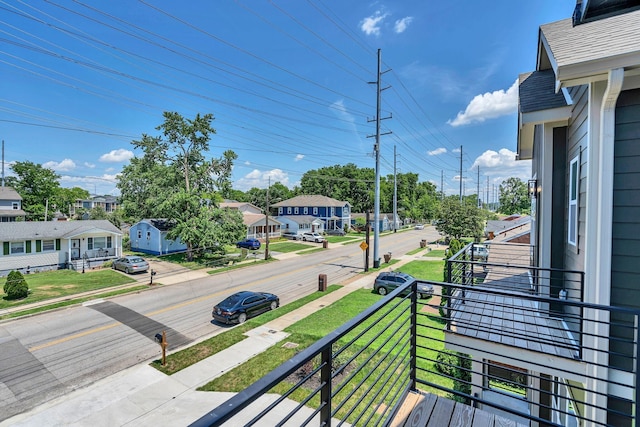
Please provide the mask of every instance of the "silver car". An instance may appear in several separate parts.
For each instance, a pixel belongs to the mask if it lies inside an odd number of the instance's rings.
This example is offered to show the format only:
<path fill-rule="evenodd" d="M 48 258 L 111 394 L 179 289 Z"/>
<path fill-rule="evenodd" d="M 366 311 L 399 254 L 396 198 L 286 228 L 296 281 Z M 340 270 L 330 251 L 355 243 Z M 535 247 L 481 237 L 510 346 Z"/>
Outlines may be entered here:
<path fill-rule="evenodd" d="M 120 258 L 113 261 L 112 268 L 118 270 L 123 271 L 128 274 L 139 272 L 147 272 L 149 268 L 148 262 L 142 258 L 138 256 L 126 256 L 121 258 Z"/>

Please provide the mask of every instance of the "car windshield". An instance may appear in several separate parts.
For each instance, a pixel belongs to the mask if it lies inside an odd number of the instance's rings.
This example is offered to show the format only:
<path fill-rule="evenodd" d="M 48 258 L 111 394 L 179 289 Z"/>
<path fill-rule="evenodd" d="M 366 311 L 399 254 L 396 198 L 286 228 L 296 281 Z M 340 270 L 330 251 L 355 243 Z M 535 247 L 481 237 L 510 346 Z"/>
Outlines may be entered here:
<path fill-rule="evenodd" d="M 129 258 L 129 262 L 136 263 L 145 261 L 141 258 Z"/>

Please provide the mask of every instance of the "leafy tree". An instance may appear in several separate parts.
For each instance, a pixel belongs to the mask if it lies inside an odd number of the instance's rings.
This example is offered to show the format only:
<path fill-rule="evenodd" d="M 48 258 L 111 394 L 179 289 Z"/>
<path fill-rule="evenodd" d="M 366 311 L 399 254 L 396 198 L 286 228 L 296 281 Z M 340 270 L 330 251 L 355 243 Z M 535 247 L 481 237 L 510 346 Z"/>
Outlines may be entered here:
<path fill-rule="evenodd" d="M 530 214 L 531 206 L 526 183 L 520 179 L 515 177 L 511 177 L 500 184 L 499 191 L 500 191 L 499 200 L 500 205 L 499 210 L 502 213 L 507 215 L 516 214 Z"/>
<path fill-rule="evenodd" d="M 140 140 L 131 143 L 144 152 L 143 158 L 134 158 L 123 170 L 118 183 L 125 214 L 133 219 L 163 217 L 174 223 L 173 229 L 167 235 L 173 239 L 180 238 L 187 246 L 187 259 L 191 260 L 195 248 L 225 244 L 227 238 L 235 241 L 238 237 L 237 230 L 244 227 L 241 216 L 223 215 L 217 207 L 222 198 L 222 194 L 231 194 L 230 176 L 233 162 L 237 157 L 233 151 L 227 149 L 220 158 L 207 159 L 204 154 L 209 152 L 209 139 L 215 132 L 211 125 L 213 114 L 198 115 L 193 119 L 186 119 L 176 112 L 164 112 L 164 123 L 156 128 L 162 132 L 162 136 L 151 136 L 144 134 Z M 226 218 L 235 223 L 223 227 L 232 227 L 228 238 L 219 233 L 223 226 L 214 222 L 215 218 Z"/>
<path fill-rule="evenodd" d="M 59 182 L 60 176 L 56 174 L 53 170 L 42 166 L 29 161 L 24 162 L 16 162 L 10 167 L 17 176 L 15 177 L 9 177 L 6 181 L 7 185 L 13 187 L 22 198 L 22 206 L 26 214 L 26 221 L 44 221 L 47 201 L 51 207 L 56 204 L 56 200 L 60 187 Z M 48 218 L 53 217 L 49 214 Z"/>
<path fill-rule="evenodd" d="M 90 193 L 86 190 L 79 187 L 67 188 L 60 187 L 56 199 L 57 207 L 60 212 L 70 215 L 70 207 L 74 204 L 76 200 L 84 200 L 90 198 Z"/>
<path fill-rule="evenodd" d="M 458 240 L 464 236 L 478 238 L 481 236 L 484 222 L 477 206 L 468 204 L 463 204 L 455 197 L 448 197 L 442 201 L 436 230 L 443 235 L 450 236 Z"/>
<path fill-rule="evenodd" d="M 18 271 L 13 271 L 9 272 L 3 289 L 6 295 L 6 298 L 10 300 L 23 298 L 27 297 L 28 293 L 28 285 L 22 274 Z"/>

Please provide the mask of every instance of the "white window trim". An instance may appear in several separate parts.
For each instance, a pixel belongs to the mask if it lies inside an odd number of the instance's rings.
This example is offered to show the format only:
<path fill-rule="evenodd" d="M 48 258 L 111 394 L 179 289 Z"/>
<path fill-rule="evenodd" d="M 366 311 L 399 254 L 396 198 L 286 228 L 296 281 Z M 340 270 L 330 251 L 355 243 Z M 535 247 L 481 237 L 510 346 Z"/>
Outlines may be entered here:
<path fill-rule="evenodd" d="M 10 242 L 10 248 L 9 253 L 10 255 L 19 254 L 25 254 L 26 252 L 26 244 L 23 240 L 22 242 Z M 19 251 L 14 251 L 14 244 L 17 245 L 22 245 L 21 248 L 23 250 Z"/>
<path fill-rule="evenodd" d="M 317 207 L 313 207 L 313 215 L 318 215 L 318 209 Z"/>
<path fill-rule="evenodd" d="M 303 214 L 307 215 L 308 213 L 308 207 L 304 207 L 303 210 Z"/>
<path fill-rule="evenodd" d="M 577 246 L 577 241 L 579 217 L 578 208 L 580 171 L 579 173 L 579 155 L 570 160 L 569 171 L 569 183 L 568 206 L 568 216 L 567 221 L 568 225 L 567 236 L 567 240 L 570 245 Z"/>
<path fill-rule="evenodd" d="M 46 252 L 55 251 L 55 240 L 53 239 L 43 239 L 41 243 L 41 248 L 42 252 Z M 45 248 L 45 242 L 50 243 L 51 247 L 50 249 Z"/>
<path fill-rule="evenodd" d="M 296 207 L 294 209 L 294 214 L 298 215 L 297 214 L 299 213 L 299 209 L 300 208 Z"/>

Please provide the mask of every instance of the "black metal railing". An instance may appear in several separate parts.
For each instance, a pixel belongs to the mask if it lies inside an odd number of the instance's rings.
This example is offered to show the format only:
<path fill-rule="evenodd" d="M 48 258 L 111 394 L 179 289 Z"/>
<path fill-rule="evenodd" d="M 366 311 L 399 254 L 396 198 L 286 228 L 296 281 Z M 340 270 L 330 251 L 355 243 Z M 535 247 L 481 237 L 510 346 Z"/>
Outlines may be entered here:
<path fill-rule="evenodd" d="M 588 421 L 597 426 L 635 426 L 638 401 L 638 325 L 640 311 L 600 305 L 482 286 L 419 281 L 398 288 L 348 323 L 302 351 L 263 378 L 195 422 L 194 426 L 245 425 L 354 425 L 367 426 L 388 425 L 396 416 L 408 393 L 417 390 L 475 408 L 528 425 L 532 422 L 551 426 L 580 425 Z M 580 320 L 582 336 L 579 340 L 563 320 L 550 315 L 547 306 L 561 305 L 564 311 L 585 313 Z M 417 283 L 433 285 L 434 296 L 418 300 Z"/>

